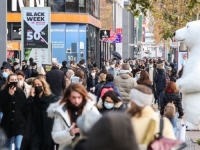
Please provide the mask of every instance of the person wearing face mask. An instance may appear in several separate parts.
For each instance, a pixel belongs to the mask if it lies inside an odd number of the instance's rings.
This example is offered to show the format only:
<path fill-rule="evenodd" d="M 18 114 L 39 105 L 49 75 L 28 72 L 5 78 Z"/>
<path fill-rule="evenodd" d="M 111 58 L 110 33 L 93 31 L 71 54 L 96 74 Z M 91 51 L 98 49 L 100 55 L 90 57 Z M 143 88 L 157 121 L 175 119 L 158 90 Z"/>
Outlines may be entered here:
<path fill-rule="evenodd" d="M 15 62 L 14 61 L 12 68 L 12 72 L 15 73 L 20 70 L 19 65 L 19 63 Z"/>
<path fill-rule="evenodd" d="M 90 74 L 90 75 L 87 80 L 87 90 L 92 93 L 95 94 L 95 88 L 98 83 L 98 78 L 96 74 L 96 70 L 93 68 L 92 67 Z"/>
<path fill-rule="evenodd" d="M 18 83 L 18 87 L 22 89 L 24 92 L 26 96 L 27 99 L 30 95 L 30 93 L 32 86 L 27 84 L 25 81 L 25 75 L 22 71 L 18 71 L 17 73 Z"/>
<path fill-rule="evenodd" d="M 110 69 L 109 67 L 108 72 L 114 76 L 115 75 L 115 71 L 114 67 L 115 69 L 115 65 L 112 61 L 110 64 Z"/>
<path fill-rule="evenodd" d="M 53 140 L 51 136 L 51 131 L 53 124 L 53 119 L 48 117 L 46 111 L 50 104 L 58 101 L 58 98 L 53 94 L 52 93 L 48 84 L 43 77 L 36 77 L 33 82 L 33 83 L 30 95 L 24 108 L 24 110 L 26 113 L 26 117 L 27 121 L 25 129 L 24 137 L 22 142 L 22 146 L 21 150 L 53 150 L 54 148 L 54 144 Z"/>
<path fill-rule="evenodd" d="M 0 89 L 2 89 L 2 87 L 6 82 L 7 79 L 10 74 L 12 74 L 14 73 L 10 70 L 12 70 L 10 66 L 11 65 L 9 65 L 5 62 L 4 62 L 2 67 L 1 67 L 3 79 L 0 81 Z"/>
<path fill-rule="evenodd" d="M 27 64 L 27 60 L 23 60 L 21 64 L 22 68 L 21 71 L 23 71 L 25 75 L 26 80 L 28 77 L 29 79 L 31 75 L 30 74 L 29 66 Z"/>
<path fill-rule="evenodd" d="M 23 136 L 25 124 L 25 119 L 23 109 L 24 106 L 26 101 L 26 97 L 24 93 L 21 89 L 17 87 L 18 81 L 17 76 L 16 74 L 12 74 L 7 77 L 7 81 L 3 90 L 1 91 L 0 92 L 0 106 L 3 113 L 3 117 L 1 122 L 1 126 L 4 130 L 8 138 L 7 142 L 6 140 L 6 146 L 10 149 L 8 150 L 12 150 L 12 144 L 16 145 L 15 146 L 15 150 L 20 150 L 21 144 L 21 143 Z"/>
<path fill-rule="evenodd" d="M 102 99 L 99 100 L 97 106 L 98 109 L 100 113 L 104 114 L 104 113 L 116 111 L 120 111 L 120 112 L 124 111 L 126 107 L 124 105 L 122 99 L 118 97 L 116 93 L 113 91 L 107 91 L 102 98 Z"/>
<path fill-rule="evenodd" d="M 135 71 L 135 77 L 136 81 L 140 79 L 140 77 L 141 69 L 137 68 Z"/>
<path fill-rule="evenodd" d="M 58 103 L 52 104 L 48 108 L 47 112 L 49 116 L 54 118 L 54 123 L 52 131 L 52 137 L 55 143 L 59 144 L 59 149 L 57 150 L 63 150 L 64 147 L 69 144 L 73 141 L 80 137 L 80 129 L 76 126 L 77 118 L 82 115 L 88 111 L 91 111 L 96 114 L 100 114 L 95 106 L 96 97 L 92 94 L 87 92 L 87 91 L 83 85 L 79 83 L 74 83 L 69 85 L 69 86 L 66 90 L 63 98 Z"/>

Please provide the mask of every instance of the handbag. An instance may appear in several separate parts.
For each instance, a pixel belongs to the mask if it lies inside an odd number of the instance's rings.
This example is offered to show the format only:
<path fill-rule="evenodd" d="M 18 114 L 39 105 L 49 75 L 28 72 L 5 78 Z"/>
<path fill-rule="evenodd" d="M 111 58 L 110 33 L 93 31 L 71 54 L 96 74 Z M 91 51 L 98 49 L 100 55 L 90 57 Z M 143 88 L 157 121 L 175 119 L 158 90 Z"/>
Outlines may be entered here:
<path fill-rule="evenodd" d="M 175 140 L 166 138 L 164 138 L 162 134 L 163 131 L 164 121 L 162 117 L 160 120 L 160 130 L 159 132 L 155 137 L 154 141 L 149 145 L 148 150 L 180 150 L 186 147 L 186 143 L 183 142 L 179 140 Z"/>
<path fill-rule="evenodd" d="M 181 141 L 184 141 L 185 142 L 186 128 L 185 124 L 184 123 L 183 119 L 180 119 L 179 121 L 178 132 L 177 139 Z"/>

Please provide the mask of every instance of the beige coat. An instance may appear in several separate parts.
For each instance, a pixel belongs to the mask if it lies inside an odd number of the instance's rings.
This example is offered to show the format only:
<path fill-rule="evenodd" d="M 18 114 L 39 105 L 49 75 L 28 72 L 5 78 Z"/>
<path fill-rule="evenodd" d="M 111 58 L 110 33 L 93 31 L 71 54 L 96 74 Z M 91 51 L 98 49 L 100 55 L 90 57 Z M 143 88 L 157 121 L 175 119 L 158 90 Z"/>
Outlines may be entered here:
<path fill-rule="evenodd" d="M 27 84 L 28 83 L 24 82 L 24 92 L 26 96 L 27 99 L 30 95 L 30 93 L 32 86 Z"/>
<path fill-rule="evenodd" d="M 125 104 L 128 104 L 129 102 L 129 97 L 130 89 L 134 88 L 137 84 L 136 79 L 131 77 L 130 75 L 126 74 L 120 74 L 119 76 L 115 77 L 114 81 L 115 85 L 119 88 L 120 93 Z"/>
<path fill-rule="evenodd" d="M 150 106 L 146 106 L 142 111 L 142 116 L 138 118 L 139 117 L 133 117 L 132 116 L 131 121 L 133 125 L 133 128 L 135 132 L 136 139 L 139 144 L 141 144 L 143 138 L 145 134 L 146 130 L 147 127 L 149 122 L 152 119 L 153 115 L 157 123 L 155 133 L 154 131 L 154 135 L 158 133 L 159 133 L 160 117 L 158 113 L 156 114 L 152 107 Z M 163 133 L 163 137 L 171 139 L 176 139 L 176 136 L 175 138 L 173 127 L 170 121 L 166 118 L 164 118 L 164 124 Z"/>

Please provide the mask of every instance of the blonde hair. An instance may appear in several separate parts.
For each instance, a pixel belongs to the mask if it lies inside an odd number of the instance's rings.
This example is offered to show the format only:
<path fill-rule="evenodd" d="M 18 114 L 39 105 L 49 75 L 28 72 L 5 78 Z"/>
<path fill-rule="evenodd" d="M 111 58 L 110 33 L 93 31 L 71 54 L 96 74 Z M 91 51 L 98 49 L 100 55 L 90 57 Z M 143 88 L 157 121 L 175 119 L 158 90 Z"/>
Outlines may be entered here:
<path fill-rule="evenodd" d="M 99 75 L 98 83 L 99 81 L 99 83 L 102 82 L 106 82 L 106 74 L 102 73 Z"/>
<path fill-rule="evenodd" d="M 68 70 L 66 74 L 67 77 L 70 78 L 71 78 L 71 76 L 75 74 L 73 70 L 69 69 Z"/>
<path fill-rule="evenodd" d="M 34 87 L 34 84 L 35 80 L 39 80 L 42 84 L 44 91 L 45 96 L 48 96 L 52 94 L 51 89 L 50 91 L 50 86 L 49 85 L 43 77 L 37 76 L 39 77 L 37 77 L 33 80 L 32 87 Z"/>
<path fill-rule="evenodd" d="M 40 76 L 41 75 L 46 75 L 45 71 L 43 67 L 38 67 L 37 70 Z"/>

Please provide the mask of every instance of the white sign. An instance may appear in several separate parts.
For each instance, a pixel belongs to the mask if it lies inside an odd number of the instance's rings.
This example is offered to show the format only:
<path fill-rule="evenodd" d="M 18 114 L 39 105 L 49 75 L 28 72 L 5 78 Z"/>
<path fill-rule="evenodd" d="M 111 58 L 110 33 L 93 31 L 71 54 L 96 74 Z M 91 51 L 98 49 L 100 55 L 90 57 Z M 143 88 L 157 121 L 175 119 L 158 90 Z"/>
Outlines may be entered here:
<path fill-rule="evenodd" d="M 180 46 L 180 42 L 170 42 L 170 46 L 173 48 L 178 48 Z"/>
<path fill-rule="evenodd" d="M 38 8 L 23 7 L 21 15 L 22 15 L 22 37 L 21 35 L 22 43 L 22 58 L 25 58 L 27 61 L 31 56 L 39 65 L 37 66 L 41 66 L 41 64 L 50 64 L 51 62 L 51 50 L 50 33 L 51 35 L 50 28 L 51 24 L 50 23 L 50 7 Z"/>
<path fill-rule="evenodd" d="M 29 0 L 29 6 L 25 6 L 28 7 L 36 7 L 34 6 L 39 7 L 45 7 L 45 3 L 44 0 Z M 23 0 L 12 0 L 12 11 L 17 11 L 17 6 L 19 3 L 20 11 L 22 7 L 25 7 Z"/>

